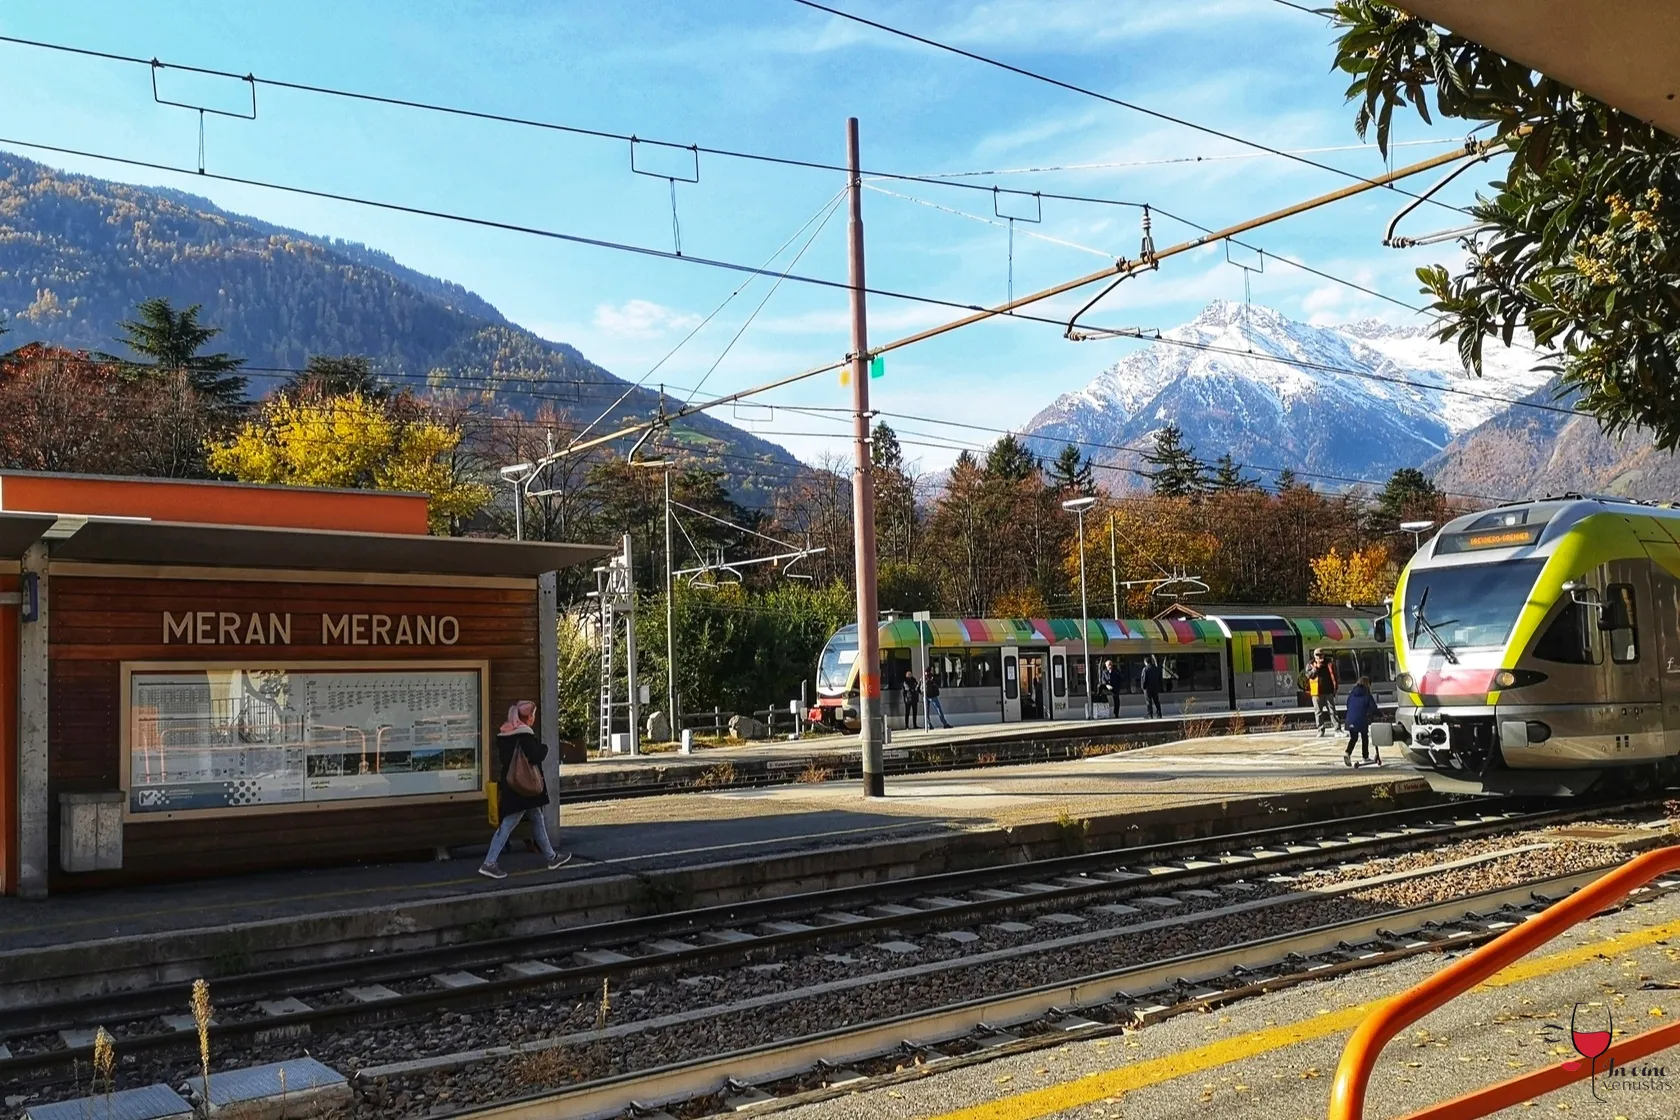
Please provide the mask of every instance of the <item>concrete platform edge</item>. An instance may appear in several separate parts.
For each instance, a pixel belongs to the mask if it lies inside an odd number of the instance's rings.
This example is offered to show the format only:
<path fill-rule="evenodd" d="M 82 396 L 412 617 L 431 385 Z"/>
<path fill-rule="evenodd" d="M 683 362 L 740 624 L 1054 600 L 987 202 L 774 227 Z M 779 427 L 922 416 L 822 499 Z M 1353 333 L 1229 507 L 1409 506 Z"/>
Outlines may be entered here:
<path fill-rule="evenodd" d="M 1375 779 L 1365 784 L 1060 821 L 939 833 L 633 874 L 623 874 L 266 920 L 0 951 L 0 1008 L 82 997 L 158 983 L 251 972 L 285 965 L 489 939 L 647 914 L 1043 858 L 1182 840 L 1352 816 L 1426 802 L 1434 797 L 1421 779 Z"/>

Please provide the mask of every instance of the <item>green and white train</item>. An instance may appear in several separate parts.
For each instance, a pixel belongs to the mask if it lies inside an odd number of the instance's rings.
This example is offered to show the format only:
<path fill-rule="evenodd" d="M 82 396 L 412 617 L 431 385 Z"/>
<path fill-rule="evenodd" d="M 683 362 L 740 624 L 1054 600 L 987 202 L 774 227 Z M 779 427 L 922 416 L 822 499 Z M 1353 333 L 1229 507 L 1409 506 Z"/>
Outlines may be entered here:
<path fill-rule="evenodd" d="M 1399 669 L 1396 721 L 1375 727 L 1378 744 L 1397 741 L 1438 790 L 1559 796 L 1658 788 L 1680 776 L 1680 510 L 1618 499 L 1571 496 L 1513 504 L 1453 520 L 1426 543 L 1402 574 L 1388 615 Z"/>

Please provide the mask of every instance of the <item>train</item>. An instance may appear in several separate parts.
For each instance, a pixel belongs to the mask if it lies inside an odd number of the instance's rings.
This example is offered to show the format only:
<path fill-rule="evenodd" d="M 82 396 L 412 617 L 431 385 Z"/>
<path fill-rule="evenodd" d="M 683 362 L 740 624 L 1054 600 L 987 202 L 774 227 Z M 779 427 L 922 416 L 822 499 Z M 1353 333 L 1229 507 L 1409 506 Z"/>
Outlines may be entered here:
<path fill-rule="evenodd" d="M 883 711 L 889 726 L 906 727 L 902 686 L 907 673 L 922 681 L 926 670 L 939 686 L 941 704 L 950 725 L 1087 718 L 1086 653 L 1092 676 L 1100 682 L 1103 662 L 1112 658 L 1122 675 L 1120 715 L 1138 717 L 1146 711 L 1141 679 L 1145 658 L 1154 657 L 1164 669 L 1163 710 L 1171 714 L 1245 711 L 1296 707 L 1305 702 L 1300 692 L 1304 658 L 1319 648 L 1334 656 L 1339 679 L 1349 686 L 1359 675 L 1370 675 L 1380 705 L 1395 703 L 1393 651 L 1383 637 L 1382 609 L 1330 618 L 1324 608 L 1272 612 L 1252 607 L 1173 611 L 1181 617 L 1134 619 L 887 619 L 879 627 Z M 841 627 L 824 646 L 816 672 L 816 703 L 807 710 L 808 719 L 836 729 L 856 730 L 858 723 L 857 627 Z M 1090 698 L 1097 716 L 1111 712 L 1106 694 Z"/>
<path fill-rule="evenodd" d="M 1398 671 L 1395 720 L 1374 726 L 1377 745 L 1396 743 L 1438 791 L 1565 798 L 1595 792 L 1615 794 L 1660 788 L 1680 777 L 1680 509 L 1618 498 L 1571 495 L 1508 504 L 1453 519 L 1423 546 L 1402 572 L 1383 627 L 1391 633 Z"/>

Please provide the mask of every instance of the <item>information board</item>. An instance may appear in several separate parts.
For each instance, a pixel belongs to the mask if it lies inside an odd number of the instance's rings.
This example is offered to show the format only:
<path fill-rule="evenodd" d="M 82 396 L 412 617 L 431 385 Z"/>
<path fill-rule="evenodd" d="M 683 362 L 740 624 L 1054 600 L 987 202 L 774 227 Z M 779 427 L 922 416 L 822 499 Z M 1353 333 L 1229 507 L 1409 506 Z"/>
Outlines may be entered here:
<path fill-rule="evenodd" d="M 483 671 L 475 667 L 422 669 L 200 669 L 134 670 L 128 679 L 129 809 L 134 814 L 241 809 L 246 807 L 475 792 L 483 787 Z"/>

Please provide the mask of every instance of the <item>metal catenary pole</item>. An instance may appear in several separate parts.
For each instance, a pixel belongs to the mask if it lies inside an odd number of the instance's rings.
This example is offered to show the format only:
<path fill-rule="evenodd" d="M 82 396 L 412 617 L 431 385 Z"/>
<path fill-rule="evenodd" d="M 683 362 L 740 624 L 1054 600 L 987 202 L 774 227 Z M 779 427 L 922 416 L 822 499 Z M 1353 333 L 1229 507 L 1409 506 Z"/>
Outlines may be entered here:
<path fill-rule="evenodd" d="M 668 719 L 673 740 L 680 737 L 680 728 L 676 702 L 676 689 L 677 669 L 675 659 L 674 624 L 674 594 L 671 493 L 670 484 L 670 467 L 668 463 L 664 472 L 665 520 L 664 524 L 665 548 L 665 583 L 667 650 Z"/>
<path fill-rule="evenodd" d="M 640 755 L 640 699 L 637 668 L 636 627 L 636 592 L 633 563 L 632 538 L 627 532 L 623 537 L 624 590 L 626 604 L 625 617 L 625 646 L 627 669 L 629 754 Z"/>
<path fill-rule="evenodd" d="M 1094 689 L 1090 671 L 1090 643 L 1089 616 L 1086 585 L 1086 544 L 1083 528 L 1083 517 L 1084 509 L 1080 509 L 1077 514 L 1079 539 L 1080 565 L 1080 580 L 1082 615 L 1082 630 L 1085 695 L 1085 715 L 1087 720 L 1092 719 L 1094 712 L 1093 701 Z"/>
<path fill-rule="evenodd" d="M 870 440 L 869 375 L 863 229 L 861 210 L 861 174 L 857 118 L 849 118 L 846 125 L 849 207 L 849 269 L 852 334 L 851 372 L 854 415 L 855 467 L 853 491 L 855 539 L 854 556 L 857 589 L 858 663 L 860 740 L 865 798 L 884 798 L 883 753 L 884 725 L 882 719 L 874 502 Z"/>

